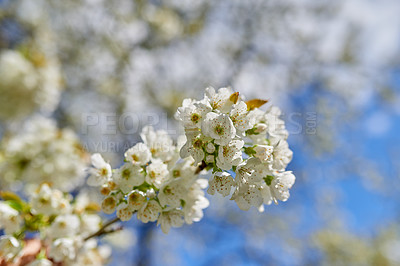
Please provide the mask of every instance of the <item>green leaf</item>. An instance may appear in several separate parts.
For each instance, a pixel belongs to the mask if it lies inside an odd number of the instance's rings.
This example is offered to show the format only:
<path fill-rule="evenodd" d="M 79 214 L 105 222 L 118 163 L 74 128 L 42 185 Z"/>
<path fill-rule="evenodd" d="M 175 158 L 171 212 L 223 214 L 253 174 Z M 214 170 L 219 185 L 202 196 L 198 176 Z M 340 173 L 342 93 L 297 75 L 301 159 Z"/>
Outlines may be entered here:
<path fill-rule="evenodd" d="M 4 199 L 5 201 L 9 200 L 22 201 L 20 197 L 16 194 L 12 192 L 8 191 L 0 191 L 0 197 Z"/>
<path fill-rule="evenodd" d="M 10 207 L 18 211 L 18 212 L 22 212 L 24 208 L 23 202 L 22 201 L 12 200 L 9 200 L 5 201 Z"/>
<path fill-rule="evenodd" d="M 27 231 L 35 231 L 39 230 L 39 228 L 46 224 L 46 220 L 44 216 L 40 214 L 38 215 L 26 215 L 25 218 L 25 226 Z"/>

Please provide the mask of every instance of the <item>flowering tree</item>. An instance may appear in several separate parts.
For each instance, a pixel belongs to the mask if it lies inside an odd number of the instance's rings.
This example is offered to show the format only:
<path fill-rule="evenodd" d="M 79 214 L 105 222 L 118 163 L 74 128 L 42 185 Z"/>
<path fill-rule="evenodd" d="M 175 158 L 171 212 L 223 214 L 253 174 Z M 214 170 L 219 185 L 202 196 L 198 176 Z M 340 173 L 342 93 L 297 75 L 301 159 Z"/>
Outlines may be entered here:
<path fill-rule="evenodd" d="M 374 139 L 374 145 L 356 144 L 364 134 L 342 131 L 349 126 L 362 130 L 366 126 L 353 120 L 363 112 L 368 118 L 371 111 L 359 108 L 375 97 L 385 109 L 396 108 L 399 97 L 392 89 L 391 77 L 399 63 L 399 2 L 395 0 L 373 1 L 347 0 L 333 1 L 293 0 L 251 1 L 192 1 L 92 0 L 54 1 L 8 0 L 0 2 L 0 187 L 4 220 L 0 221 L 1 233 L 8 237 L 2 250 L 15 250 L 2 256 L 1 264 L 13 258 L 15 264 L 63 262 L 74 264 L 100 264 L 110 260 L 109 246 L 127 242 L 128 229 L 136 230 L 139 244 L 122 256 L 117 259 L 132 262 L 131 253 L 139 253 L 138 264 L 148 265 L 147 257 L 156 262 L 173 253 L 182 254 L 185 244 L 207 241 L 208 251 L 219 248 L 219 240 L 240 237 L 240 246 L 227 256 L 234 262 L 239 255 L 260 264 L 293 264 L 292 255 L 301 264 L 308 263 L 313 240 L 326 258 L 339 256 L 341 264 L 352 264 L 353 252 L 341 253 L 343 242 L 358 245 L 339 224 L 343 221 L 342 202 L 334 196 L 341 189 L 334 182 L 352 174 L 360 178 L 364 186 L 391 198 L 387 202 L 396 202 L 398 182 L 386 179 L 396 171 L 386 172 L 387 165 L 379 165 L 377 159 L 367 160 L 364 151 L 370 147 L 384 147 Z M 125 133 L 118 128 L 111 134 L 103 134 L 101 128 L 105 123 L 90 124 L 88 113 L 99 116 L 111 114 L 118 119 L 126 114 L 139 118 L 132 122 L 135 132 Z M 291 147 L 297 155 L 291 165 L 298 179 L 293 199 L 288 204 L 265 208 L 265 214 L 259 214 L 268 204 L 286 200 L 295 177 L 285 169 L 292 156 L 286 140 L 288 133 L 282 118 L 291 134 Z M 318 217 L 339 233 L 303 233 Z M 382 257 L 384 261 L 399 261 L 386 246 L 376 252 L 367 251 L 373 257 Z M 240 95 L 230 89 L 208 90 L 201 100 L 182 100 L 187 97 L 198 98 L 209 84 L 217 87 L 229 84 L 240 91 Z M 54 212 L 38 208 L 34 198 L 42 198 L 43 204 L 54 197 Z M 385 128 L 385 117 L 381 113 L 368 125 L 378 131 Z M 69 224 L 73 227 L 53 237 L 56 220 Z M 283 113 L 276 107 L 262 108 L 265 101 L 257 99 L 267 97 L 284 109 Z M 201 261 L 205 264 L 225 259 L 225 251 Z M 329 151 L 341 158 L 335 168 L 326 164 L 335 160 Z M 173 247 L 167 242 L 180 237 L 181 242 Z M 307 122 L 313 122 L 312 133 L 307 133 Z M 310 121 L 306 117 L 308 110 L 315 114 Z M 170 131 L 178 129 L 183 136 L 178 137 Z M 291 256 L 283 256 L 278 248 L 284 249 Z M 162 233 L 180 225 L 167 236 Z M 201 249 L 190 249 L 190 257 Z M 314 216 L 309 213 L 315 206 L 318 210 Z M 89 223 L 93 230 L 80 229 Z M 301 122 L 302 131 L 293 130 Z M 125 238 L 115 240 L 121 232 Z M 250 210 L 244 215 L 238 209 Z M 193 226 L 183 226 L 202 220 Z M 351 188 L 353 198 L 358 196 Z"/>

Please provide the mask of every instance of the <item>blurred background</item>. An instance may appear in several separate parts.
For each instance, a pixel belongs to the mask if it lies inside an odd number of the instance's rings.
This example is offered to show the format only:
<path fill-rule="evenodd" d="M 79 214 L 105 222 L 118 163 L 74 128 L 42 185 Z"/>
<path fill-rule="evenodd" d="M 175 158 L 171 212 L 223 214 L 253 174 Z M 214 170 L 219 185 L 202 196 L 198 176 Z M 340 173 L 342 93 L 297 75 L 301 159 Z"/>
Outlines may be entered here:
<path fill-rule="evenodd" d="M 295 157 L 287 169 L 293 171 L 297 178 L 289 200 L 276 206 L 269 206 L 264 213 L 240 211 L 234 203 L 217 196 L 209 197 L 211 203 L 201 222 L 173 230 L 166 236 L 153 224 L 142 224 L 134 219 L 124 225 L 128 231 L 114 243 L 112 265 L 382 265 L 400 265 L 400 2 L 396 0 L 248 0 L 193 1 L 185 0 L 146 1 L 140 0 L 73 0 L 67 1 L 45 0 L 0 0 L 0 128 L 1 142 L 0 171 L 2 189 L 18 190 L 31 180 L 15 173 L 26 166 L 29 146 L 15 159 L 19 141 L 26 132 L 36 132 L 24 141 L 38 144 L 36 128 L 47 122 L 74 139 L 75 149 L 56 151 L 60 156 L 65 153 L 69 161 L 85 161 L 88 153 L 99 152 L 116 167 L 121 164 L 124 151 L 138 141 L 140 129 L 147 124 L 166 129 L 176 137 L 179 131 L 172 115 L 185 97 L 201 98 L 205 87 L 231 86 L 249 99 L 256 98 L 268 99 L 284 111 L 283 117 L 290 133 L 289 143 Z M 80 167 L 78 162 L 60 174 L 44 156 L 41 162 L 49 176 L 58 176 L 60 187 L 70 190 L 74 188 L 65 183 L 71 167 Z M 40 145 L 36 154 L 44 154 Z"/>

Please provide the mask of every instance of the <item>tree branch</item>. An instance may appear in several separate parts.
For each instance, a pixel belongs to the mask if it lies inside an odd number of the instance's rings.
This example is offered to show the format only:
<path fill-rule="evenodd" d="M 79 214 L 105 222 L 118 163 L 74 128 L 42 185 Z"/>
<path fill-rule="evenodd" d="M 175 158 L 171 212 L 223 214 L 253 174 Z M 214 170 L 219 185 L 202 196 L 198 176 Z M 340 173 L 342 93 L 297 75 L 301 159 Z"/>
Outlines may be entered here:
<path fill-rule="evenodd" d="M 108 233 L 114 232 L 116 230 L 106 230 L 106 228 L 115 223 L 119 221 L 119 219 L 120 218 L 116 217 L 107 222 L 96 232 L 90 235 L 83 240 L 86 241 L 92 238 L 96 237 L 101 236 Z"/>
<path fill-rule="evenodd" d="M 207 167 L 207 165 L 204 160 L 203 160 L 196 170 L 195 173 L 196 174 L 198 174 Z"/>

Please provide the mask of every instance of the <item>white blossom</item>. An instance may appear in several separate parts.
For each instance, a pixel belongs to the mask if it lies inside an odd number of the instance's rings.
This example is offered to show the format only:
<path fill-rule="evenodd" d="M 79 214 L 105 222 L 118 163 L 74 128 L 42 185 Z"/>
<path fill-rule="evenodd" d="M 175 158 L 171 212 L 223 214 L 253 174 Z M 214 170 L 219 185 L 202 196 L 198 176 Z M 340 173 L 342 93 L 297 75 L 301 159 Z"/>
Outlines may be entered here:
<path fill-rule="evenodd" d="M 76 238 L 58 238 L 52 242 L 49 248 L 48 253 L 49 258 L 53 259 L 56 262 L 69 262 L 75 260 L 77 256 L 78 249 L 82 244 L 80 239 Z"/>
<path fill-rule="evenodd" d="M 4 189 L 9 189 L 11 186 L 22 182 L 24 186 L 25 193 L 29 194 L 44 182 L 51 183 L 52 187 L 66 191 L 70 191 L 75 188 L 81 186 L 84 182 L 86 164 L 85 157 L 85 153 L 76 134 L 68 128 L 58 129 L 55 121 L 41 116 L 34 116 L 33 118 L 26 121 L 17 132 L 11 132 L 11 138 L 3 138 L 1 143 L 2 153 L 4 157 L 0 162 L 0 171 L 3 175 L 0 179 L 0 186 Z"/>
<path fill-rule="evenodd" d="M 273 157 L 272 156 L 273 150 L 273 146 L 265 145 L 257 145 L 254 147 L 255 155 L 253 155 L 257 158 L 258 158 L 263 162 L 268 162 L 272 161 Z"/>
<path fill-rule="evenodd" d="M 265 124 L 263 123 L 259 123 L 255 126 L 254 131 L 257 134 L 261 134 L 261 135 L 266 133 L 268 128 L 269 127 Z M 259 111 L 258 108 L 257 111 Z"/>
<path fill-rule="evenodd" d="M 180 153 L 181 158 L 186 158 L 190 156 L 192 156 L 196 164 L 200 163 L 204 158 L 204 153 L 203 146 L 205 139 L 199 135 L 197 134 L 187 134 L 187 140 L 183 147 L 181 148 Z"/>
<path fill-rule="evenodd" d="M 158 218 L 162 209 L 158 202 L 154 200 L 150 200 L 144 204 L 138 212 L 137 214 L 137 218 L 143 222 L 143 223 L 152 222 L 156 221 Z"/>
<path fill-rule="evenodd" d="M 4 229 L 6 235 L 7 234 L 11 234 L 17 231 L 20 227 L 22 222 L 22 218 L 17 210 L 16 210 L 12 208 L 6 203 L 1 201 L 0 204 L 0 229 Z"/>
<path fill-rule="evenodd" d="M 31 61 L 31 58 L 27 58 L 21 52 L 10 50 L 3 50 L 0 54 L 0 93 L 2 96 L 0 100 L 0 119 L 4 120 L 19 119 L 29 115 L 37 110 L 52 111 L 56 106 L 59 100 L 61 80 L 60 70 L 56 61 L 51 58 L 47 58 L 43 52 L 39 54 L 46 60 L 46 64 L 38 65 Z"/>
<path fill-rule="evenodd" d="M 261 186 L 261 190 L 260 190 L 262 198 L 263 198 L 263 203 L 267 205 L 269 205 L 273 202 L 277 203 L 277 202 L 273 197 L 271 193 L 271 190 L 269 186 L 265 184 Z"/>
<path fill-rule="evenodd" d="M 185 128 L 201 128 L 201 123 L 203 120 L 206 114 L 211 111 L 211 107 L 208 101 L 194 101 L 191 99 L 185 99 L 182 104 L 182 107 L 179 107 L 175 115 L 176 119 L 182 122 Z"/>
<path fill-rule="evenodd" d="M 47 231 L 49 237 L 56 239 L 57 238 L 67 237 L 71 237 L 77 234 L 79 231 L 81 225 L 79 217 L 75 215 L 67 214 L 69 215 L 63 215 L 57 216 Z"/>
<path fill-rule="evenodd" d="M 231 166 L 236 166 L 240 164 L 242 161 L 242 154 L 241 150 L 244 145 L 244 141 L 242 140 L 233 140 L 224 146 L 220 146 L 218 152 L 218 156 L 216 160 L 217 166 L 222 169 L 225 170 L 229 170 L 233 167 Z"/>
<path fill-rule="evenodd" d="M 117 199 L 113 196 L 111 195 L 103 199 L 102 204 L 101 202 L 101 207 L 104 213 L 109 214 L 113 213 L 114 212 L 116 207 L 117 207 Z"/>
<path fill-rule="evenodd" d="M 167 205 L 170 207 L 175 208 L 180 206 L 181 204 L 181 200 L 185 199 L 185 194 L 187 194 L 187 191 L 181 178 L 176 178 L 164 184 L 160 189 L 158 196 L 161 206 L 163 207 Z"/>
<path fill-rule="evenodd" d="M 221 145 L 225 145 L 229 143 L 235 136 L 236 130 L 231 119 L 230 119 L 228 115 L 224 114 L 218 114 L 213 112 L 209 112 L 206 116 L 204 121 L 202 125 L 202 132 L 205 136 L 213 138 L 215 140 L 215 144 Z"/>
<path fill-rule="evenodd" d="M 271 183 L 270 188 L 271 190 L 271 194 L 275 202 L 278 202 L 275 200 L 285 201 L 289 198 L 290 194 L 289 191 L 295 182 L 295 177 L 292 173 L 291 171 L 287 171 L 280 173 L 276 173 L 274 178 Z"/>
<path fill-rule="evenodd" d="M 135 165 L 144 165 L 151 160 L 151 153 L 148 147 L 143 143 L 139 143 L 134 146 L 126 151 L 125 154 L 125 160 L 130 162 Z"/>
<path fill-rule="evenodd" d="M 100 224 L 101 226 L 102 221 L 101 217 L 99 216 L 100 215 L 94 214 L 85 213 L 80 216 L 80 223 L 79 234 L 85 237 L 95 232 L 100 229 Z"/>
<path fill-rule="evenodd" d="M 10 261 L 16 257 L 19 253 L 21 251 L 22 247 L 20 243 L 15 237 L 8 235 L 2 235 L 4 236 L 0 236 L 0 257 L 4 258 L 6 261 Z"/>
<path fill-rule="evenodd" d="M 237 189 L 232 196 L 232 200 L 235 200 L 239 208 L 243 210 L 249 210 L 251 206 L 254 206 L 258 208 L 263 202 L 263 198 L 261 194 L 261 189 L 259 186 L 255 185 L 248 185 L 245 190 L 241 190 Z"/>
<path fill-rule="evenodd" d="M 199 222 L 203 217 L 203 210 L 209 206 L 209 202 L 205 196 L 204 190 L 208 185 L 207 179 L 198 179 L 189 187 L 189 192 L 186 197 L 185 204 L 183 207 L 184 215 L 185 222 L 188 224 L 192 224 L 194 222 Z"/>
<path fill-rule="evenodd" d="M 126 221 L 130 220 L 133 214 L 133 210 L 134 211 L 130 204 L 123 202 L 124 203 L 120 203 L 117 208 L 117 217 L 122 221 Z"/>
<path fill-rule="evenodd" d="M 254 171 L 254 167 L 256 163 L 253 162 L 256 161 L 252 158 L 249 159 L 244 161 L 236 167 L 235 175 L 236 173 L 235 180 L 237 184 L 240 180 L 240 183 L 238 184 L 247 183 L 250 179 L 251 181 L 251 177 Z"/>
<path fill-rule="evenodd" d="M 49 215 L 64 213 L 68 212 L 70 208 L 70 205 L 67 199 L 65 199 L 61 191 L 57 190 L 53 190 L 46 184 L 40 185 L 39 191 L 35 192 L 31 197 L 30 201 L 32 208 L 32 213 L 38 213 L 42 214 Z"/>
<path fill-rule="evenodd" d="M 233 104 L 233 103 L 234 102 L 230 101 L 230 97 L 232 94 L 232 90 L 229 88 L 221 88 L 216 92 L 214 88 L 210 87 L 209 86 L 206 90 L 205 94 L 205 98 L 208 99 L 212 108 L 220 111 L 224 113 L 228 113 L 230 109 Z"/>
<path fill-rule="evenodd" d="M 165 211 L 161 212 L 161 213 L 158 219 L 157 225 L 160 225 L 163 232 L 166 234 L 169 232 L 171 227 L 176 227 L 174 228 L 181 227 L 184 223 L 183 214 L 184 214 L 182 210 L 176 209 L 171 209 L 173 210 Z"/>
<path fill-rule="evenodd" d="M 117 170 L 113 175 L 113 179 L 115 183 L 119 186 L 123 193 L 128 193 L 132 190 L 134 186 L 138 186 L 144 183 L 145 178 L 143 170 L 140 166 L 137 166 L 130 163 L 125 163 L 123 166 L 118 169 Z"/>
<path fill-rule="evenodd" d="M 269 175 L 273 175 L 273 170 L 270 163 L 263 163 L 257 158 L 251 158 L 250 160 L 249 158 L 248 166 L 252 168 L 253 170 L 251 174 L 247 180 L 251 183 L 258 183 L 262 182 L 263 179 Z"/>
<path fill-rule="evenodd" d="M 268 130 L 267 130 L 269 138 L 271 142 L 271 144 L 276 144 L 278 141 L 287 139 L 289 134 L 285 127 L 285 122 L 281 119 L 280 118 L 281 114 L 281 110 L 277 107 L 273 106 L 265 113 L 264 120 L 268 127 Z"/>
<path fill-rule="evenodd" d="M 128 194 L 128 203 L 130 207 L 133 211 L 136 211 L 140 209 L 146 201 L 146 196 L 148 196 L 141 191 L 135 190 L 134 190 Z"/>
<path fill-rule="evenodd" d="M 86 244 L 80 251 L 76 260 L 76 265 L 94 266 L 107 264 L 107 260 L 108 260 L 111 254 L 111 248 L 107 246 L 101 245 L 103 246 L 91 245 Z"/>
<path fill-rule="evenodd" d="M 230 194 L 232 185 L 233 186 L 235 186 L 235 183 L 233 178 L 229 173 L 225 172 L 219 172 L 221 173 L 216 173 L 211 179 L 209 182 L 209 187 L 207 191 L 209 194 L 214 195 L 216 191 L 222 195 L 224 196 L 228 196 Z"/>
<path fill-rule="evenodd" d="M 173 157 L 173 155 L 175 148 L 172 140 L 166 131 L 162 130 L 156 131 L 150 126 L 147 126 L 142 129 L 141 137 L 144 143 L 149 149 L 153 157 L 154 158 L 158 158 L 165 162 L 170 161 Z"/>
<path fill-rule="evenodd" d="M 287 142 L 281 139 L 275 147 L 274 145 L 273 156 L 274 159 L 272 163 L 274 169 L 277 170 L 284 170 L 289 163 L 292 159 L 293 153 L 289 148 L 289 146 Z"/>
<path fill-rule="evenodd" d="M 110 181 L 110 179 L 112 175 L 112 170 L 110 164 L 106 163 L 102 156 L 100 154 L 96 153 L 91 156 L 91 161 L 94 167 L 90 169 L 90 175 L 87 182 L 91 186 L 100 186 Z"/>
<path fill-rule="evenodd" d="M 153 184 L 155 187 L 160 188 L 167 178 L 169 173 L 167 165 L 162 162 L 163 161 L 159 159 L 156 159 L 152 160 L 151 164 L 146 167 L 146 171 L 147 173 L 146 178 L 146 182 L 150 184 Z"/>
<path fill-rule="evenodd" d="M 245 102 L 241 101 L 240 100 L 237 104 L 236 103 L 230 113 L 230 117 L 237 131 L 242 132 L 244 132 L 249 129 L 253 128 L 253 127 L 255 123 L 255 117 L 251 112 L 249 113 L 247 108 L 248 108 Z"/>
<path fill-rule="evenodd" d="M 186 158 L 177 162 L 170 170 L 170 178 L 172 179 L 177 178 L 181 178 L 181 182 L 184 183 L 190 182 L 197 177 L 195 173 L 196 169 L 197 168 L 193 165 L 195 164 L 193 159 L 189 157 Z"/>

